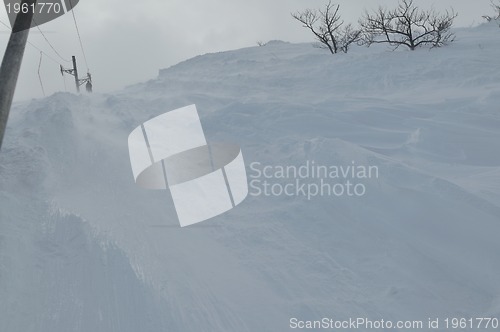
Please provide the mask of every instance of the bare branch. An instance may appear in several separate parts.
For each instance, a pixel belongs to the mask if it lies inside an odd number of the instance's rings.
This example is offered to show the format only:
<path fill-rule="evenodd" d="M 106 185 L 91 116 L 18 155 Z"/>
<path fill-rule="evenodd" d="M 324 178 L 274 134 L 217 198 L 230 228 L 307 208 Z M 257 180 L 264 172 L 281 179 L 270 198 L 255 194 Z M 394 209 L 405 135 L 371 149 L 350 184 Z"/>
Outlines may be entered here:
<path fill-rule="evenodd" d="M 450 32 L 457 14 L 453 10 L 444 14 L 439 14 L 433 10 L 425 11 L 421 10 L 415 5 L 413 0 L 401 0 L 396 9 L 391 10 L 381 7 L 374 13 L 370 13 L 366 12 L 364 17 L 360 22 L 364 32 L 363 39 L 364 43 L 370 45 L 376 43 L 387 43 L 397 48 L 401 46 L 405 46 L 412 50 L 422 46 L 440 47 L 454 41 L 454 35 Z"/>
<path fill-rule="evenodd" d="M 358 41 L 361 35 L 361 31 L 353 28 L 351 24 L 345 25 L 339 13 L 340 5 L 335 5 L 330 1 L 324 9 L 316 10 L 308 9 L 302 12 L 293 13 L 291 17 L 302 23 L 303 27 L 309 29 L 320 43 L 320 47 L 329 49 L 332 54 L 336 54 L 340 50 L 346 53 L 348 50 L 350 45 Z"/>
<path fill-rule="evenodd" d="M 495 15 L 496 15 L 494 19 L 496 20 L 500 20 L 500 1 L 497 3 L 496 3 L 492 0 L 491 3 L 492 8 L 495 10 Z"/>
<path fill-rule="evenodd" d="M 481 16 L 489 22 L 494 21 L 499 21 L 500 19 L 500 0 L 496 0 L 498 1 L 496 2 L 493 0 L 491 0 L 491 6 L 494 10 L 495 12 L 494 16 L 488 15 Z"/>

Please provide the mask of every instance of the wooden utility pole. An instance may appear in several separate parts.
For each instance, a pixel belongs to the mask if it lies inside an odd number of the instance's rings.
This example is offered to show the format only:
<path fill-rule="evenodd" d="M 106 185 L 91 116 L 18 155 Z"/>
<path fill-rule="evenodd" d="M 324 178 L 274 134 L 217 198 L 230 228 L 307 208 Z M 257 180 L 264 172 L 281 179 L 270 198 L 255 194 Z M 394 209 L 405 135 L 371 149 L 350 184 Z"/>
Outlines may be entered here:
<path fill-rule="evenodd" d="M 8 44 L 5 53 L 0 69 L 0 150 L 1 148 L 11 106 L 24 53 L 33 17 L 33 11 L 29 10 L 25 13 L 21 12 L 17 15 Z M 37 0 L 23 0 L 20 8 L 35 8 Z"/>
<path fill-rule="evenodd" d="M 73 73 L 75 78 L 76 88 L 76 89 L 79 94 L 80 91 L 80 82 L 79 80 L 77 66 L 76 61 L 76 57 L 74 56 L 72 56 L 73 68 Z"/>

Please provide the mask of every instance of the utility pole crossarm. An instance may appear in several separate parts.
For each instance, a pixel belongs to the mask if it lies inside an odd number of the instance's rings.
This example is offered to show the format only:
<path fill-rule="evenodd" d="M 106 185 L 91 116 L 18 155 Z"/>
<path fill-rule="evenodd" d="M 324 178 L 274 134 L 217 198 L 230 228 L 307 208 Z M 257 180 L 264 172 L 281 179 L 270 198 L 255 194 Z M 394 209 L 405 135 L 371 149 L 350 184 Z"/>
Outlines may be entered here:
<path fill-rule="evenodd" d="M 72 56 L 73 69 L 67 69 L 61 66 L 60 67 L 61 74 L 63 75 L 66 73 L 70 75 L 74 76 L 76 88 L 77 92 L 80 92 L 80 86 L 87 84 L 87 92 L 92 92 L 92 78 L 90 73 L 88 71 L 87 76 L 88 77 L 81 79 L 79 78 L 77 66 L 76 61 L 76 57 Z"/>

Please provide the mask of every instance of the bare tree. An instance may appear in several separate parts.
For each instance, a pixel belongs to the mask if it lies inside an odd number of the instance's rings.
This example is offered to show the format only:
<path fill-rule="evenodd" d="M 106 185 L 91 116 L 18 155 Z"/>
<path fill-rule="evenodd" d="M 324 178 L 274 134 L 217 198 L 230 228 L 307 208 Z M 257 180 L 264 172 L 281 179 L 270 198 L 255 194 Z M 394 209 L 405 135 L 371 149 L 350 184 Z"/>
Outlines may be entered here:
<path fill-rule="evenodd" d="M 292 13 L 292 17 L 303 24 L 303 27 L 308 28 L 315 36 L 320 43 L 321 47 L 329 49 L 332 54 L 336 54 L 340 50 L 347 53 L 351 44 L 357 42 L 360 38 L 361 34 L 361 30 L 357 30 L 350 24 L 344 26 L 344 22 L 341 18 L 339 11 L 341 5 L 335 5 L 330 1 L 326 6 L 324 10 L 319 10 L 307 9 L 303 12 Z"/>
<path fill-rule="evenodd" d="M 454 41 L 455 35 L 450 31 L 457 14 L 452 10 L 440 15 L 434 10 L 423 11 L 415 5 L 413 0 L 401 0 L 397 8 L 393 10 L 389 10 L 381 7 L 373 13 L 366 13 L 360 23 L 364 31 L 364 42 L 370 45 L 374 43 L 387 43 L 397 48 L 401 46 L 405 46 L 412 50 L 422 46 L 440 47 Z"/>
<path fill-rule="evenodd" d="M 495 20 L 500 20 L 500 1 L 496 2 L 495 2 L 492 0 L 491 2 L 491 6 L 494 10 L 495 11 L 495 15 L 494 16 L 488 15 L 482 16 L 489 22 Z"/>
<path fill-rule="evenodd" d="M 348 23 L 342 30 L 341 33 L 338 38 L 341 50 L 345 53 L 347 53 L 351 45 L 360 41 L 362 33 L 362 30 L 358 29 L 355 29 L 352 24 Z"/>

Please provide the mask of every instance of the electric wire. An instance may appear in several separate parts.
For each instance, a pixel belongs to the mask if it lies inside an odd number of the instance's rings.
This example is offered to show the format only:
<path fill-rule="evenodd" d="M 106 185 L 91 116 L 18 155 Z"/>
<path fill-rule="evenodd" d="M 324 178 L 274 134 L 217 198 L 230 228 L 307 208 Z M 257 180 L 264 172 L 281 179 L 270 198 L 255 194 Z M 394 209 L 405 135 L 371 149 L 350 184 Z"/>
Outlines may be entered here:
<path fill-rule="evenodd" d="M 87 67 L 87 73 L 91 72 L 90 71 L 87 59 L 80 32 L 74 11 L 74 7 L 72 1 L 73 0 L 69 0 L 71 8 L 72 15 L 80 45 L 86 67 Z M 29 41 L 26 42 L 30 45 L 36 49 L 40 52 L 40 60 L 38 70 L 38 74 L 43 93 L 45 94 L 43 83 L 41 78 L 40 71 L 42 60 L 43 55 L 44 55 L 53 62 L 58 64 L 62 67 L 61 63 L 57 60 L 52 57 L 35 45 Z M 35 24 L 39 32 L 40 32 L 47 43 L 54 52 L 62 61 L 66 62 L 71 63 L 71 61 L 64 58 L 57 50 L 52 44 L 40 28 L 35 21 Z M 0 23 L 6 27 L 11 31 L 11 27 L 2 21 L 0 19 Z M 65 89 L 67 92 L 66 81 L 63 74 L 63 78 Z"/>
<path fill-rule="evenodd" d="M 38 25 L 36 25 L 37 28 L 39 32 L 40 32 L 47 43 L 50 47 L 60 59 L 66 62 L 70 63 L 71 61 L 68 60 L 61 56 L 60 54 L 50 42 Z M 36 22 L 34 23 L 36 24 Z"/>
<path fill-rule="evenodd" d="M 79 41 L 82 52 L 87 69 L 87 72 L 91 71 L 89 69 L 89 68 L 85 51 L 83 45 L 77 22 L 76 17 L 74 11 L 74 7 L 72 1 L 73 0 L 69 0 L 71 8 L 71 11 L 75 26 Z"/>
<path fill-rule="evenodd" d="M 38 70 L 38 75 L 42 90 L 44 96 L 46 96 L 40 71 L 41 67 L 42 60 L 42 56 L 44 56 L 48 59 L 57 64 L 60 66 L 62 66 L 60 62 L 52 57 L 28 40 L 27 43 L 34 48 L 39 51 L 41 55 Z M 0 24 L 1 24 L 11 31 L 11 27 L 7 24 L 1 20 L 0 19 Z M 46 40 L 59 57 L 64 60 L 50 43 L 45 36 L 44 36 Z M 62 75 L 63 82 L 66 93 L 67 91 L 67 86 L 66 81 L 64 75 Z M 42 30 L 40 32 L 43 34 Z"/>
<path fill-rule="evenodd" d="M 46 96 L 45 91 L 43 84 L 43 83 L 40 72 L 42 62 L 43 54 L 44 53 L 40 52 L 40 59 L 38 69 L 38 74 L 39 80 L 41 87 L 44 98 Z"/>
<path fill-rule="evenodd" d="M 59 65 L 62 64 L 57 60 L 56 60 L 45 52 L 43 51 L 38 47 L 28 40 L 27 43 L 34 48 L 45 55 L 46 57 L 55 63 Z M 4 26 L 10 30 L 11 30 L 11 27 L 2 21 L 0 19 L 0 24 L 4 25 Z"/>

